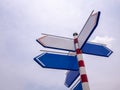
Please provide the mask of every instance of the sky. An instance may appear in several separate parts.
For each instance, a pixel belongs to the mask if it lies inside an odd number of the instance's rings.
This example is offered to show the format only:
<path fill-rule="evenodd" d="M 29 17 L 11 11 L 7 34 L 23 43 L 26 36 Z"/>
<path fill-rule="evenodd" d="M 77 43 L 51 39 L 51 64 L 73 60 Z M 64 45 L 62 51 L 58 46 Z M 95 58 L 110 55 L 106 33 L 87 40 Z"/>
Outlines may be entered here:
<path fill-rule="evenodd" d="M 42 36 L 41 33 L 45 33 L 55 35 L 73 38 L 73 32 L 80 32 L 83 26 L 86 21 L 92 10 L 98 11 L 102 11 L 101 12 L 100 20 L 98 26 L 90 38 L 89 41 L 97 42 L 105 44 L 114 52 L 109 58 L 103 57 L 95 56 L 83 54 L 90 87 L 91 90 L 120 90 L 120 64 L 120 46 L 119 48 L 120 41 L 120 37 L 119 33 L 120 25 L 119 18 L 120 20 L 120 0 L 0 0 L 0 90 L 70 90 L 64 86 L 65 76 L 67 71 L 65 70 L 45 69 L 38 65 L 38 64 L 32 59 L 43 52 L 39 51 L 47 48 L 44 48 L 36 42 L 36 39 Z"/>

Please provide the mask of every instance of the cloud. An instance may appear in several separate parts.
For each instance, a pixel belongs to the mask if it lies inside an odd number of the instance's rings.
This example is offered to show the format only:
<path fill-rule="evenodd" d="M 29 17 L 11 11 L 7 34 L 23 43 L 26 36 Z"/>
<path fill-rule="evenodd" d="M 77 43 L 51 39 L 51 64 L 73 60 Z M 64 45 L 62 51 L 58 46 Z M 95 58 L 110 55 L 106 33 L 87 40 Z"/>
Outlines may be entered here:
<path fill-rule="evenodd" d="M 114 38 L 107 36 L 102 36 L 104 37 L 98 36 L 97 36 L 92 40 L 90 41 L 93 42 L 104 44 L 108 46 L 109 47 L 111 47 L 112 41 L 113 43 Z"/>

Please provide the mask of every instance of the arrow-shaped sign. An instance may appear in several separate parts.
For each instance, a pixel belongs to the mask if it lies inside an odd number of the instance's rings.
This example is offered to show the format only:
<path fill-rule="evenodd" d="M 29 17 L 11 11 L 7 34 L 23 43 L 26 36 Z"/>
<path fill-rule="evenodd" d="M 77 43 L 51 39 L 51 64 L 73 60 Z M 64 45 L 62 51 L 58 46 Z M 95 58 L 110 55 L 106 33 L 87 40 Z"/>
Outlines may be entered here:
<path fill-rule="evenodd" d="M 72 90 L 83 90 L 82 87 L 82 83 L 80 82 L 78 82 L 73 88 Z"/>
<path fill-rule="evenodd" d="M 66 87 L 70 87 L 80 74 L 79 75 L 79 71 L 71 71 L 67 72 L 67 73 L 65 81 L 65 85 Z"/>
<path fill-rule="evenodd" d="M 45 34 L 46 35 L 42 37 L 37 39 L 38 40 L 35 40 L 43 46 L 47 48 L 57 49 L 61 50 L 70 51 L 75 51 L 74 44 L 74 40 L 70 38 L 63 37 L 51 35 Z"/>
<path fill-rule="evenodd" d="M 43 53 L 45 54 L 42 54 L 34 58 L 35 61 L 40 65 L 45 68 L 59 69 L 68 70 L 73 70 L 77 71 L 78 69 L 78 63 L 76 57 L 76 56 L 61 55 L 48 53 Z"/>
<path fill-rule="evenodd" d="M 45 47 L 49 48 L 62 50 L 75 52 L 74 43 L 73 39 L 69 38 L 56 36 L 51 35 L 47 35 L 42 37 L 36 40 L 38 41 L 38 42 Z M 104 45 L 103 44 L 95 43 L 87 42 L 87 44 L 86 42 L 82 48 L 82 52 L 86 54 L 96 55 L 99 56 L 103 56 L 107 57 L 111 55 L 112 51 Z"/>
<path fill-rule="evenodd" d="M 89 38 L 95 29 L 97 27 L 100 15 L 100 12 L 98 12 L 94 14 L 92 13 L 94 12 L 92 12 L 84 26 L 78 37 L 79 44 L 80 50 L 82 48 Z"/>
<path fill-rule="evenodd" d="M 83 46 L 82 51 L 83 53 L 88 54 L 100 56 L 109 57 L 112 53 L 114 51 L 112 51 L 104 45 L 102 44 L 94 43 L 88 42 L 90 43 L 87 43 Z"/>

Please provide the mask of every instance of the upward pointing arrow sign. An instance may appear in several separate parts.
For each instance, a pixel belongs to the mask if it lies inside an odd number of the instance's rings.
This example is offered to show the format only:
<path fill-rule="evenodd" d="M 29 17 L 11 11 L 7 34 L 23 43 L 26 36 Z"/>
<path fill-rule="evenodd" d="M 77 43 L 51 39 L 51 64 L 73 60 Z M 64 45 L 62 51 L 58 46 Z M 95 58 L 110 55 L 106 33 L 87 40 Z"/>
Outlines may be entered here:
<path fill-rule="evenodd" d="M 94 14 L 92 13 L 94 12 L 92 12 L 84 26 L 78 37 L 79 44 L 80 48 L 81 49 L 87 41 L 95 29 L 97 27 L 100 15 L 100 12 L 98 12 Z"/>

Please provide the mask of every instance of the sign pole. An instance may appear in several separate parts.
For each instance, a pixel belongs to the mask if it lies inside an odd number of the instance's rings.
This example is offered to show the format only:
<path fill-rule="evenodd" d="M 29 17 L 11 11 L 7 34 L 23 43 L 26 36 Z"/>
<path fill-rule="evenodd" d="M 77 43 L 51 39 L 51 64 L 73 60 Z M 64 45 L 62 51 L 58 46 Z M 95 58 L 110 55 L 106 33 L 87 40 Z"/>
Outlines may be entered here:
<path fill-rule="evenodd" d="M 79 71 L 81 79 L 82 85 L 83 90 L 90 90 L 88 82 L 87 74 L 86 73 L 85 66 L 82 54 L 82 50 L 80 50 L 78 40 L 78 34 L 76 33 L 73 34 L 74 38 L 74 43 L 76 51 L 77 60 L 78 60 Z"/>

